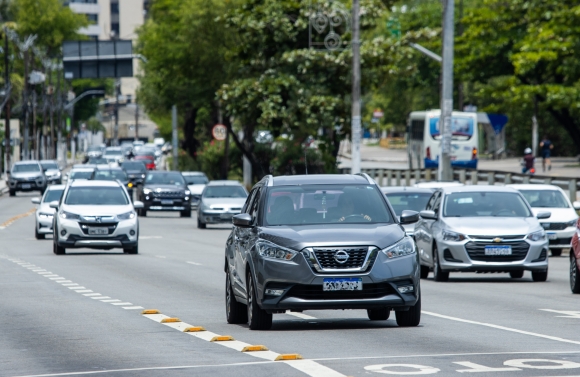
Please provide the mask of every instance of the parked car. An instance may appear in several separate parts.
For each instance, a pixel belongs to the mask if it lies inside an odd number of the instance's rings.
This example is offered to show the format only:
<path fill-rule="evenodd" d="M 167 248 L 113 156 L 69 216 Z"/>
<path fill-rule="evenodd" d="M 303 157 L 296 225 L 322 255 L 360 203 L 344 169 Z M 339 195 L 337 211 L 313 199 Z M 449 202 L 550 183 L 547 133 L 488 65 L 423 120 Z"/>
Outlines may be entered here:
<path fill-rule="evenodd" d="M 147 171 L 147 169 L 144 163 L 140 161 L 125 161 L 121 164 L 121 168 L 126 172 L 129 179 L 133 184 L 135 186 L 142 184 L 145 178 Z"/>
<path fill-rule="evenodd" d="M 436 191 L 429 200 L 425 210 L 420 212 L 421 220 L 415 225 L 414 236 L 419 252 L 422 278 L 426 278 L 432 269 L 435 281 L 447 281 L 451 272 L 508 272 L 512 278 L 522 278 L 526 270 L 531 271 L 533 281 L 546 281 L 548 274 L 548 241 L 544 230 L 537 220 L 550 218 L 550 212 L 541 212 L 535 216 L 522 194 L 512 188 L 499 186 L 459 186 L 446 187 Z"/>
<path fill-rule="evenodd" d="M 41 160 L 40 163 L 41 165 L 47 180 L 49 184 L 62 184 L 62 176 L 61 169 L 58 164 L 56 160 Z"/>
<path fill-rule="evenodd" d="M 403 186 L 401 187 L 382 187 L 381 190 L 385 194 L 395 213 L 398 218 L 402 215 L 403 211 L 408 210 L 419 212 L 425 209 L 427 203 L 435 190 L 426 188 L 408 187 Z M 415 224 L 405 224 L 404 226 L 406 234 L 411 237 L 413 237 Z"/>
<path fill-rule="evenodd" d="M 107 167 L 98 167 L 94 170 L 93 174 L 90 179 L 92 180 L 105 181 L 120 181 L 127 190 L 130 198 L 133 199 L 133 191 L 134 185 L 129 179 L 126 173 L 123 169 L 119 168 L 111 167 L 105 166 Z"/>
<path fill-rule="evenodd" d="M 572 292 L 576 294 L 580 294 L 580 243 L 579 239 L 580 227 L 580 219 L 576 224 L 576 230 L 572 238 L 571 244 L 570 255 L 570 287 Z"/>
<path fill-rule="evenodd" d="M 50 185 L 41 198 L 32 198 L 32 203 L 38 205 L 35 215 L 35 238 L 39 240 L 41 239 L 45 239 L 46 234 L 52 234 L 53 232 L 52 226 L 53 224 L 54 209 L 50 207 L 50 203 L 54 201 L 60 201 L 65 187 L 64 185 Z"/>
<path fill-rule="evenodd" d="M 238 181 L 228 180 L 216 180 L 208 183 L 202 193 L 197 213 L 197 227 L 204 230 L 208 224 L 214 224 L 227 223 L 231 224 L 233 216 L 240 213 L 248 195 L 247 191 Z"/>
<path fill-rule="evenodd" d="M 82 248 L 105 249 L 122 248 L 125 253 L 132 254 L 138 254 L 139 224 L 135 210 L 142 208 L 143 203 L 139 202 L 132 203 L 125 188 L 117 181 L 104 181 L 82 180 L 72 182 L 66 186 L 61 200 L 51 202 L 50 207 L 56 210 L 56 215 L 53 220 L 53 252 L 58 255 L 65 254 L 67 248 Z"/>
<path fill-rule="evenodd" d="M 145 154 L 138 154 L 134 157 L 133 161 L 139 161 L 145 164 L 147 170 L 155 170 L 156 168 L 155 158 L 153 155 Z"/>
<path fill-rule="evenodd" d="M 43 195 L 47 187 L 48 183 L 42 168 L 39 162 L 33 160 L 31 161 L 22 161 L 14 163 L 7 177 L 7 185 L 9 189 L 9 195 L 14 197 L 19 190 L 23 192 L 38 191 Z"/>
<path fill-rule="evenodd" d="M 188 189 L 185 181 L 181 173 L 177 171 L 151 171 L 147 173 L 143 187 L 140 194 L 140 200 L 144 203 L 144 207 L 139 212 L 140 216 L 147 216 L 147 211 L 179 211 L 181 217 L 191 217 L 190 191 Z"/>
<path fill-rule="evenodd" d="M 267 176 L 254 186 L 240 214 L 233 217 L 234 226 L 226 243 L 225 254 L 226 290 L 226 311 L 228 323 L 248 323 L 251 330 L 262 330 L 271 328 L 273 314 L 294 311 L 332 309 L 365 309 L 370 320 L 385 320 L 389 318 L 391 310 L 395 310 L 398 326 L 416 326 L 420 323 L 421 305 L 419 267 L 415 244 L 411 238 L 406 236 L 401 223 L 418 221 L 418 213 L 413 211 L 403 212 L 400 223 L 377 185 L 368 175 L 306 175 L 277 177 Z"/>
<path fill-rule="evenodd" d="M 197 208 L 201 199 L 201 195 L 205 187 L 209 181 L 205 173 L 192 171 L 193 172 L 181 172 L 185 180 L 191 193 L 191 202 L 192 208 Z"/>
<path fill-rule="evenodd" d="M 552 216 L 548 219 L 539 221 L 545 230 L 548 238 L 550 251 L 553 256 L 560 256 L 563 249 L 567 249 L 571 247 L 572 238 L 576 231 L 576 226 L 578 218 L 576 211 L 580 209 L 580 202 L 571 203 L 564 191 L 559 187 L 551 185 L 529 184 L 508 185 L 521 192 L 531 206 L 534 213 L 549 211 Z"/>

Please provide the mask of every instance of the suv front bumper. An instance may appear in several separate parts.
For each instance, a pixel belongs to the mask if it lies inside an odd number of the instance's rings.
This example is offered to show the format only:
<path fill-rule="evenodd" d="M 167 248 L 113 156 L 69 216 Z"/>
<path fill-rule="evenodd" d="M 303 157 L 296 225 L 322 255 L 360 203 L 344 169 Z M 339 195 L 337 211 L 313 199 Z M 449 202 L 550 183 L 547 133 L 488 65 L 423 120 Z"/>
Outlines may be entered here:
<path fill-rule="evenodd" d="M 60 220 L 57 225 L 57 229 L 54 230 L 54 236 L 56 241 L 59 246 L 67 248 L 94 248 L 98 249 L 127 248 L 137 246 L 138 242 L 138 220 L 136 219 L 124 220 L 118 222 L 112 234 L 100 236 L 88 235 L 83 232 L 78 221 L 68 220 Z M 61 232 L 65 232 L 64 236 Z"/>

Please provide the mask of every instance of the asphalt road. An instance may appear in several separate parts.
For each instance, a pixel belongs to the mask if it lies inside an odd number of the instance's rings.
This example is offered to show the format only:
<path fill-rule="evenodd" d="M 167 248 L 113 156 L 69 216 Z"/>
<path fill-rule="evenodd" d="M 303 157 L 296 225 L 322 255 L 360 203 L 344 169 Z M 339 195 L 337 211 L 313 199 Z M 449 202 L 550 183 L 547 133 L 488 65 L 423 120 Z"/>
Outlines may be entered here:
<path fill-rule="evenodd" d="M 34 194 L 19 194 L 16 198 L 0 197 L 0 376 L 75 376 L 79 375 L 128 376 L 367 376 L 433 374 L 443 376 L 479 372 L 486 376 L 547 376 L 580 375 L 580 296 L 571 295 L 568 283 L 568 261 L 566 257 L 551 258 L 548 283 L 533 283 L 528 272 L 523 280 L 513 281 L 505 274 L 452 274 L 449 283 L 436 283 L 430 279 L 422 281 L 423 316 L 419 328 L 398 328 L 393 318 L 380 322 L 370 322 L 363 311 L 315 311 L 275 315 L 271 331 L 251 331 L 244 325 L 228 325 L 225 320 L 224 295 L 224 243 L 229 231 L 227 227 L 209 227 L 206 231 L 195 228 L 195 218 L 185 219 L 166 213 L 141 219 L 140 255 L 125 255 L 118 251 L 72 250 L 62 257 L 52 254 L 52 240 L 36 241 L 33 235 L 34 216 L 25 216 L 33 207 L 29 200 Z M 303 360 L 273 361 L 278 354 L 302 354 Z M 245 345 L 264 345 L 271 351 L 239 352 Z M 231 335 L 236 341 L 208 342 L 217 335 Z M 204 326 L 205 332 L 182 332 L 188 326 Z M 141 315 L 142 309 L 158 309 L 161 315 Z M 160 323 L 163 318 L 178 317 L 182 322 Z"/>

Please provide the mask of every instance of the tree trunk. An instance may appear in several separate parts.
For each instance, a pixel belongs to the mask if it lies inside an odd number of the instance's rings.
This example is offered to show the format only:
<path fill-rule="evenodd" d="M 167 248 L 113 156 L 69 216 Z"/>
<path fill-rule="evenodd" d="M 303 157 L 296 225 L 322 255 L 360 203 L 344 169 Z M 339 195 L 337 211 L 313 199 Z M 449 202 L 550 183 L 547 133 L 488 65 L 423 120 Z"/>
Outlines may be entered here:
<path fill-rule="evenodd" d="M 552 108 L 548 108 L 547 110 L 564 128 L 572 139 L 577 150 L 577 153 L 580 154 L 580 126 L 570 114 L 568 109 L 556 110 Z"/>
<path fill-rule="evenodd" d="M 199 110 L 195 107 L 189 106 L 186 109 L 186 114 L 184 128 L 184 140 L 182 144 L 183 149 L 187 151 L 190 156 L 194 159 L 197 159 L 196 154 L 200 144 L 199 143 L 195 136 L 197 111 Z"/>

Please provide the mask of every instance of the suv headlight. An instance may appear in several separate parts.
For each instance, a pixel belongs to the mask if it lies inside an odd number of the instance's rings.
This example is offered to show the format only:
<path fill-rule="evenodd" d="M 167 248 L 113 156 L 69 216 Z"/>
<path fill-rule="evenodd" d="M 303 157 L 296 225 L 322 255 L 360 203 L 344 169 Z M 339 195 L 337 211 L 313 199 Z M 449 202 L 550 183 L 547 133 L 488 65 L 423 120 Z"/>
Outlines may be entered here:
<path fill-rule="evenodd" d="M 135 218 L 135 212 L 133 211 L 132 211 L 118 215 L 117 216 L 118 219 L 123 220 L 127 220 Z"/>
<path fill-rule="evenodd" d="M 387 257 L 391 259 L 408 255 L 415 254 L 416 250 L 414 241 L 409 237 L 405 237 L 399 241 L 395 244 L 382 250 L 381 250 Z"/>
<path fill-rule="evenodd" d="M 275 259 L 280 260 L 284 260 L 288 261 L 293 259 L 297 255 L 296 251 L 284 248 L 268 241 L 258 241 L 256 245 L 257 250 L 260 256 L 267 258 Z"/>
<path fill-rule="evenodd" d="M 152 193 L 152 190 L 150 189 L 144 188 L 143 190 L 143 194 L 148 195 Z"/>
<path fill-rule="evenodd" d="M 186 196 L 190 195 L 192 193 L 188 190 L 186 190 L 185 193 Z"/>
<path fill-rule="evenodd" d="M 59 215 L 62 219 L 73 220 L 80 220 L 80 215 L 79 215 L 64 211 L 62 211 Z"/>
<path fill-rule="evenodd" d="M 577 222 L 577 219 L 576 219 L 566 222 L 566 224 L 568 227 L 573 226 L 575 226 Z"/>
<path fill-rule="evenodd" d="M 527 235 L 527 239 L 529 239 L 532 241 L 538 241 L 542 240 L 546 238 L 546 235 L 544 231 L 542 229 L 541 231 L 537 231 L 533 233 Z"/>
<path fill-rule="evenodd" d="M 446 241 L 452 241 L 459 242 L 464 240 L 468 237 L 462 234 L 450 231 L 443 231 L 443 239 Z"/>

